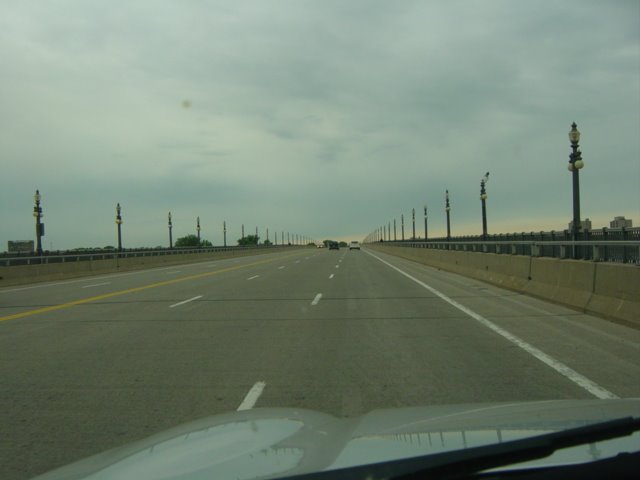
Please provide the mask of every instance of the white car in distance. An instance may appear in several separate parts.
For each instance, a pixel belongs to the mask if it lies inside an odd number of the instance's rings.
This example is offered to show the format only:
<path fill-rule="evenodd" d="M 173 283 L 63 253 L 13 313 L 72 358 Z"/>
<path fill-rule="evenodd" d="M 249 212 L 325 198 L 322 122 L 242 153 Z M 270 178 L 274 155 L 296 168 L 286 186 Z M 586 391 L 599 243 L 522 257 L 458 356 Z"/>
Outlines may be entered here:
<path fill-rule="evenodd" d="M 356 249 L 360 250 L 360 245 L 358 241 L 351 241 L 349 245 L 349 250 Z"/>

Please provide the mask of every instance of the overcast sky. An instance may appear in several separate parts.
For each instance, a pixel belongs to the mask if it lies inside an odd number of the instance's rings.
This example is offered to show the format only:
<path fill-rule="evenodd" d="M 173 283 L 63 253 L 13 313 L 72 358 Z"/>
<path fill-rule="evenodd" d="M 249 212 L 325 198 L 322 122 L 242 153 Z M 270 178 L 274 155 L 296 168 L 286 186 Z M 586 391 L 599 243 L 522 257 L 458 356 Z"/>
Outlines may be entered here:
<path fill-rule="evenodd" d="M 640 1 L 336 1 L 24 1 L 0 0 L 0 153 L 2 164 L 0 199 L 0 251 L 7 248 L 7 240 L 34 239 L 33 193 L 40 188 L 46 227 L 45 250 L 116 244 L 115 204 L 122 203 L 124 247 L 168 245 L 167 211 L 173 212 L 175 238 L 195 232 L 195 217 L 201 217 L 203 238 L 222 244 L 222 222 L 228 222 L 228 242 L 235 245 L 243 222 L 247 232 L 292 232 L 315 238 L 361 239 L 377 227 L 404 216 L 408 232 L 412 207 L 417 209 L 417 235 L 423 235 L 422 207 L 428 204 L 430 236 L 445 235 L 444 192 L 450 190 L 452 235 L 481 233 L 480 178 L 489 170 L 487 209 L 490 233 L 565 229 L 572 216 L 571 174 L 567 171 L 570 124 L 577 121 L 585 166 L 580 175 L 582 214 L 600 228 L 618 214 L 640 223 Z"/>

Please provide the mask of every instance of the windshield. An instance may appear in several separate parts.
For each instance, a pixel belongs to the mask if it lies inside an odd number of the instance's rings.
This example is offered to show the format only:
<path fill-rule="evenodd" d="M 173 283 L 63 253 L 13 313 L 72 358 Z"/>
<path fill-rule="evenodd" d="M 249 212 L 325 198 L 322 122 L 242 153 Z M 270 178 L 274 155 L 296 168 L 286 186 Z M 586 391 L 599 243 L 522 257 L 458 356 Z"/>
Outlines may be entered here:
<path fill-rule="evenodd" d="M 506 0 L 421 2 L 279 0 L 269 1 L 0 1 L 0 157 L 0 478 L 21 480 L 210 416 L 239 412 L 240 417 L 273 408 L 323 413 L 326 423 L 346 419 L 323 437 L 322 422 L 281 437 L 251 430 L 277 421 L 268 414 L 234 436 L 218 423 L 214 444 L 226 455 L 248 451 L 249 433 L 256 432 L 260 447 L 282 455 L 261 460 L 309 468 L 448 451 L 569 428 L 640 413 L 631 403 L 619 410 L 615 401 L 640 397 L 640 135 L 640 2 L 587 0 L 512 2 Z M 309 463 L 309 451 L 324 438 L 322 462 Z M 600 411 L 579 402 L 603 400 Z M 506 406 L 536 404 L 507 414 Z"/>

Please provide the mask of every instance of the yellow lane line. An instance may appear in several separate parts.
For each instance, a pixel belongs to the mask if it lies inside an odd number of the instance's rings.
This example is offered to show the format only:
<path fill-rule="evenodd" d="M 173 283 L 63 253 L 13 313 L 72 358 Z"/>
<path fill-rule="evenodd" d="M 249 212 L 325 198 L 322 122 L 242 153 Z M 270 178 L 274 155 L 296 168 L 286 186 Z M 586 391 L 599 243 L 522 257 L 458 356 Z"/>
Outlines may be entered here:
<path fill-rule="evenodd" d="M 243 265 L 225 268 L 220 270 L 187 276 L 123 290 L 76 300 L 61 304 L 20 312 L 6 316 L 0 317 L 0 321 L 11 320 L 72 307 L 76 305 L 84 304 L 113 297 L 177 283 L 211 276 L 244 268 L 260 265 L 277 261 L 280 261 L 283 257 L 279 257 L 274 259 L 264 260 Z M 283 258 L 291 257 L 297 254 L 290 254 Z"/>

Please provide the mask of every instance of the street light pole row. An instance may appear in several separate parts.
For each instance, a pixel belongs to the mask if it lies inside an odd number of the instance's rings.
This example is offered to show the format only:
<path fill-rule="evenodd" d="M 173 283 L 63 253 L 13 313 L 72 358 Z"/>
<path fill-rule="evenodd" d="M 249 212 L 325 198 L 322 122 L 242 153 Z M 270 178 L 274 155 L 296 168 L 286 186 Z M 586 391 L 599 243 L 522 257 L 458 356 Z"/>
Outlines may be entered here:
<path fill-rule="evenodd" d="M 44 236 L 44 224 L 41 220 L 43 216 L 42 206 L 41 202 L 42 198 L 38 188 L 34 196 L 34 203 L 33 214 L 36 224 L 36 253 L 39 257 L 43 254 L 42 243 L 42 236 Z M 116 217 L 115 222 L 117 226 L 117 250 L 122 252 L 122 226 L 123 222 L 121 205 L 117 202 L 116 209 Z M 173 219 L 170 210 L 167 217 L 168 219 L 169 249 L 173 249 L 173 236 L 172 238 Z M 298 234 L 294 234 L 293 238 L 294 244 L 299 245 L 312 242 L 311 238 Z M 196 230 L 199 244 L 201 240 L 201 232 L 200 217 L 198 216 L 196 220 Z M 223 243 L 226 248 L 227 245 L 227 227 L 226 219 L 223 223 Z M 287 236 L 288 243 L 290 244 L 292 234 L 288 231 Z M 284 245 L 284 230 L 281 233 L 281 244 Z M 242 224 L 242 239 L 245 235 L 244 224 Z M 266 232 L 266 238 L 269 242 L 269 230 L 267 227 Z M 276 231 L 275 236 L 275 244 L 278 245 L 278 236 Z M 256 238 L 258 235 L 258 227 L 256 227 Z"/>
<path fill-rule="evenodd" d="M 172 216 L 170 211 L 168 215 L 169 243 L 169 248 L 173 249 L 172 234 Z M 295 234 L 294 241 L 297 244 L 307 243 L 311 242 L 310 237 Z M 223 244 L 225 248 L 227 245 L 227 226 L 226 221 L 223 221 Z M 196 226 L 198 242 L 201 241 L 200 233 L 201 229 L 200 224 L 200 218 L 198 215 L 197 220 L 197 226 Z M 275 231 L 274 240 L 275 245 L 278 245 L 278 233 Z M 245 235 L 244 223 L 241 226 L 242 239 Z M 266 227 L 266 241 L 269 242 L 269 229 Z M 281 244 L 284 245 L 284 230 L 281 233 Z M 119 240 L 119 250 L 121 250 L 120 229 L 119 230 L 118 236 Z M 122 222 L 120 214 L 120 210 L 118 210 L 118 217 L 120 221 L 119 226 Z M 256 238 L 258 235 L 258 227 L 256 227 Z M 289 239 L 289 232 L 288 237 Z"/>
<path fill-rule="evenodd" d="M 486 238 L 487 234 L 487 227 L 486 204 L 487 195 L 486 190 L 486 184 L 488 181 L 489 172 L 487 172 L 481 180 L 481 184 L 480 197 L 482 205 L 482 218 L 483 238 Z M 447 240 L 451 240 L 451 225 L 450 218 L 451 204 L 448 188 L 445 192 L 445 205 L 447 232 Z M 428 240 L 428 209 L 427 205 L 424 205 L 424 236 L 425 240 Z M 415 208 L 412 208 L 412 236 L 411 240 L 416 241 Z M 405 241 L 404 228 L 404 215 L 401 213 L 401 240 Z M 394 241 L 397 240 L 395 232 L 396 220 L 394 217 L 393 221 L 394 227 Z M 390 241 L 390 233 L 385 237 Z M 383 240 L 385 238 L 384 231 L 382 237 Z M 389 224 L 389 233 L 390 231 L 390 222 Z"/>
<path fill-rule="evenodd" d="M 579 240 L 579 233 L 581 229 L 580 208 L 579 172 L 584 166 L 581 152 L 579 148 L 580 133 L 577 129 L 577 124 L 573 121 L 569 134 L 569 138 L 572 150 L 569 156 L 569 162 L 568 169 L 572 174 L 573 206 L 573 218 L 571 226 L 571 233 L 573 242 Z M 488 197 L 486 188 L 489 178 L 489 171 L 480 180 L 480 194 L 482 218 L 482 238 L 486 239 L 488 234 L 487 221 L 486 201 Z M 451 206 L 448 188 L 445 192 L 445 204 L 447 235 L 448 242 L 451 238 L 451 233 L 450 216 Z M 426 204 L 424 207 L 425 236 L 425 240 L 428 240 L 427 208 Z M 412 240 L 416 240 L 415 233 L 415 209 L 412 209 L 412 213 L 413 233 Z M 367 237 L 367 241 L 378 239 L 379 241 L 380 236 L 373 233 Z M 402 233 L 401 238 L 404 242 L 404 216 L 401 214 L 401 219 Z M 576 248 L 574 245 L 574 258 L 578 257 Z M 394 221 L 394 241 L 396 240 L 395 231 L 395 218 Z"/>

